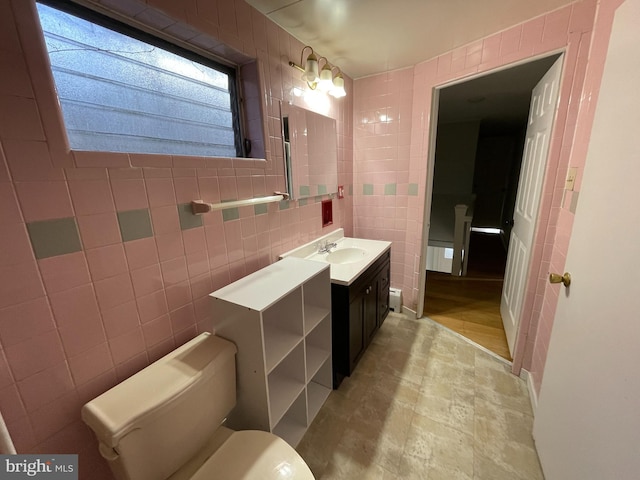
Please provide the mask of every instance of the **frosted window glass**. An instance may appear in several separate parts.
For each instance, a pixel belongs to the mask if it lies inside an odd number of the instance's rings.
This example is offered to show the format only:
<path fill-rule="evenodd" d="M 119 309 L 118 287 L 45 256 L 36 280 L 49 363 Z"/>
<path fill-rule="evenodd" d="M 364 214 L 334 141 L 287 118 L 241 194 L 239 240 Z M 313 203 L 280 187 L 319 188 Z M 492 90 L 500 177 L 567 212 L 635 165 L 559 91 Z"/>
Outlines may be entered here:
<path fill-rule="evenodd" d="M 71 147 L 78 150 L 232 157 L 236 156 L 234 125 L 229 86 L 230 79 L 227 74 L 160 48 L 42 4 L 37 5 L 55 82 Z"/>

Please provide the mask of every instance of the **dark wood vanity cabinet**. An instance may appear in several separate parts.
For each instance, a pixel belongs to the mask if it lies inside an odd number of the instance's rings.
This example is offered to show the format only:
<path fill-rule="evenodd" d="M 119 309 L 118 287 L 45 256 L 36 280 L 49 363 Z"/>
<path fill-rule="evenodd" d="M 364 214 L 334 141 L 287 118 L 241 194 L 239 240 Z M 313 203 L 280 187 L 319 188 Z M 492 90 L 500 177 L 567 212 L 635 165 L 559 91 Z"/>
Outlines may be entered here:
<path fill-rule="evenodd" d="M 390 249 L 381 256 L 349 286 L 332 284 L 332 301 L 333 377 L 334 388 L 337 388 L 345 376 L 350 376 L 358 362 L 389 312 Z"/>

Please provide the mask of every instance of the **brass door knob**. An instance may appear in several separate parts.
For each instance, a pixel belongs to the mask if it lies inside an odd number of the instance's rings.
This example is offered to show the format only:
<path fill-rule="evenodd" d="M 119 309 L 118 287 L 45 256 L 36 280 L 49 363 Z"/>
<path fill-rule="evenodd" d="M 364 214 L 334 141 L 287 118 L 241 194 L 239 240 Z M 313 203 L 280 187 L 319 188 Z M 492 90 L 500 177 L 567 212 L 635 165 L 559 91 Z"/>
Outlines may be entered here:
<path fill-rule="evenodd" d="M 550 273 L 549 278 L 549 282 L 553 284 L 558 283 L 563 283 L 564 287 L 569 287 L 571 283 L 571 277 L 570 273 L 566 272 L 562 275 L 555 273 Z"/>

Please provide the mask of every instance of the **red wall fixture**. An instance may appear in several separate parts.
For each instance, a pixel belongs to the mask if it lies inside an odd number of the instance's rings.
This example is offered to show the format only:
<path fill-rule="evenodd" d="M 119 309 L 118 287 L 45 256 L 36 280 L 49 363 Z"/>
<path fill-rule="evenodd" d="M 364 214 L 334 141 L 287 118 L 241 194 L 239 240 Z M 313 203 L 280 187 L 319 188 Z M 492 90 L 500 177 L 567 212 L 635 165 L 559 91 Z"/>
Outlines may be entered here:
<path fill-rule="evenodd" d="M 332 202 L 331 198 L 326 200 L 322 201 L 322 226 L 324 227 L 332 224 L 333 222 L 332 206 Z"/>

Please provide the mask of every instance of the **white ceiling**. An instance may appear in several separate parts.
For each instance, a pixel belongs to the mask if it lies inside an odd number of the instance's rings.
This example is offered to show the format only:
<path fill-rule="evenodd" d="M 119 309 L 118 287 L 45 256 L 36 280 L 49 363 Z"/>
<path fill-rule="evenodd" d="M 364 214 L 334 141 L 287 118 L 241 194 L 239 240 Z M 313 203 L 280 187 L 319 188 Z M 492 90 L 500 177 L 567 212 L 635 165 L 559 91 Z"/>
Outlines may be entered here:
<path fill-rule="evenodd" d="M 526 123 L 530 105 L 532 90 L 559 56 L 556 54 L 478 77 L 441 89 L 439 99 L 438 122 L 480 121 L 485 131 L 500 131 L 504 132 L 511 129 L 520 130 Z"/>
<path fill-rule="evenodd" d="M 245 0 L 303 43 L 312 46 L 317 52 L 339 67 L 353 79 L 413 65 L 572 2 L 572 0 Z"/>

